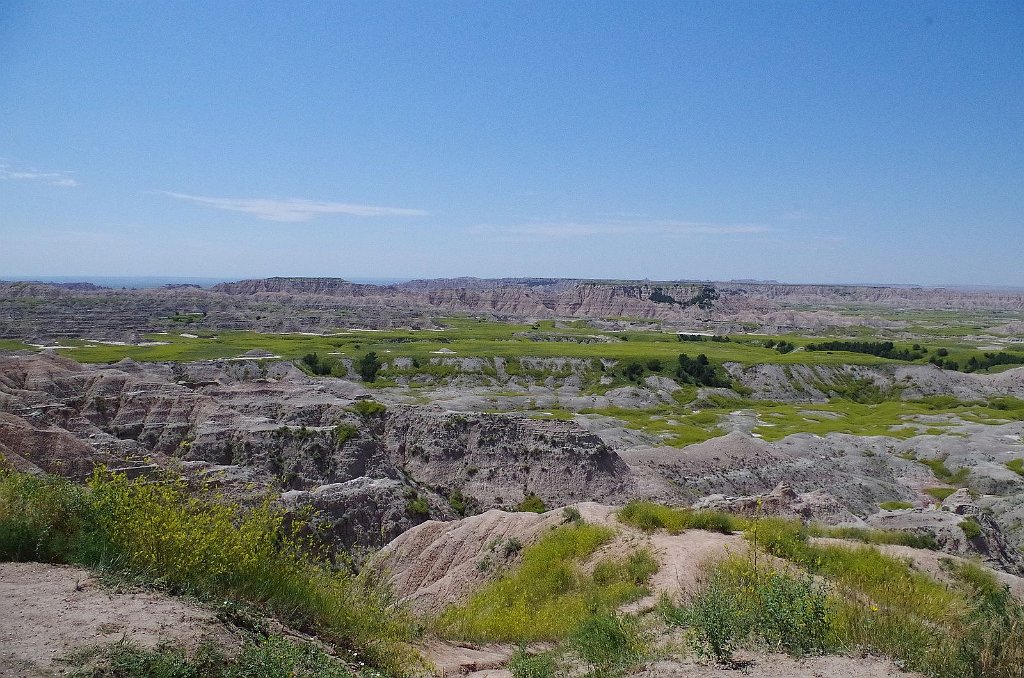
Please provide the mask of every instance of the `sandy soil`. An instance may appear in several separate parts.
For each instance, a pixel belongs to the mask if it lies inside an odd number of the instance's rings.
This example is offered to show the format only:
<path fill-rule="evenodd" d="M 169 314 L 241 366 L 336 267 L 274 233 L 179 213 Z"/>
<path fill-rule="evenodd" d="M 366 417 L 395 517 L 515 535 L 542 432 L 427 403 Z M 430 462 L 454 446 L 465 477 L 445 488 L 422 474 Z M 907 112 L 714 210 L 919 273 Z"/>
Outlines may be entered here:
<path fill-rule="evenodd" d="M 72 667 L 60 660 L 75 652 L 92 646 L 109 644 L 127 638 L 142 646 L 152 647 L 160 643 L 172 643 L 179 647 L 194 648 L 206 640 L 231 649 L 238 645 L 238 640 L 209 612 L 170 597 L 153 592 L 115 593 L 102 589 L 89 571 L 79 568 L 29 563 L 0 563 L 0 640 L 0 678 L 65 675 Z"/>

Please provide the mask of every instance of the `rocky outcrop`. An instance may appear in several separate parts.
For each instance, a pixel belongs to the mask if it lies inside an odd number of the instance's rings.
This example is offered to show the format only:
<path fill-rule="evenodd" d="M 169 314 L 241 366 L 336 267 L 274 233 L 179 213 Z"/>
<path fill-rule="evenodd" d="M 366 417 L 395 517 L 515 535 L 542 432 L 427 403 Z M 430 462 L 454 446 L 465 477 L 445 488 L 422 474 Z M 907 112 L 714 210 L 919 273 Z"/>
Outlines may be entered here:
<path fill-rule="evenodd" d="M 452 522 L 429 521 L 403 534 L 385 547 L 375 558 L 375 563 L 388 573 L 397 596 L 421 613 L 438 613 L 445 607 L 465 600 L 473 591 L 500 571 L 517 562 L 521 549 L 532 542 L 543 532 L 563 520 L 560 512 L 536 513 L 513 513 L 497 510 L 491 510 L 482 514 Z"/>
<path fill-rule="evenodd" d="M 954 555 L 979 557 L 992 568 L 1020 576 L 1024 575 L 1024 555 L 1007 540 L 998 524 L 973 501 L 967 490 L 961 488 L 943 501 L 939 509 L 911 509 L 892 511 L 882 511 L 865 519 L 868 526 L 879 528 L 925 532 L 934 536 L 941 551 Z"/>
<path fill-rule="evenodd" d="M 449 518 L 498 506 L 515 506 L 530 492 L 552 506 L 586 499 L 621 500 L 633 491 L 631 470 L 598 438 L 573 423 L 495 414 L 461 415 L 436 408 L 395 405 L 360 414 L 354 404 L 367 396 L 363 387 L 337 379 L 311 379 L 288 363 L 263 361 L 206 361 L 187 365 L 119 363 L 111 366 L 84 366 L 51 354 L 0 357 L 0 456 L 20 470 L 86 477 L 97 464 L 137 474 L 164 468 L 215 484 L 245 501 L 265 492 L 279 492 L 289 507 L 313 506 L 320 513 L 316 529 L 337 545 L 376 548 L 408 528 L 430 517 Z"/>
<path fill-rule="evenodd" d="M 394 465 L 421 482 L 450 494 L 456 490 L 480 507 L 516 506 L 527 494 L 535 494 L 551 507 L 585 500 L 604 501 L 623 500 L 633 490 L 631 469 L 597 436 L 585 431 L 573 422 L 537 420 L 513 416 L 452 413 L 423 408 L 404 407 L 390 409 L 381 430 L 381 440 Z"/>
<path fill-rule="evenodd" d="M 706 509 L 723 511 L 749 517 L 772 516 L 798 519 L 807 522 L 818 522 L 828 525 L 843 523 L 861 523 L 861 520 L 827 492 L 819 490 L 798 494 L 789 483 L 782 481 L 770 493 L 741 497 L 729 497 L 719 494 L 706 497 L 692 504 L 694 509 Z"/>

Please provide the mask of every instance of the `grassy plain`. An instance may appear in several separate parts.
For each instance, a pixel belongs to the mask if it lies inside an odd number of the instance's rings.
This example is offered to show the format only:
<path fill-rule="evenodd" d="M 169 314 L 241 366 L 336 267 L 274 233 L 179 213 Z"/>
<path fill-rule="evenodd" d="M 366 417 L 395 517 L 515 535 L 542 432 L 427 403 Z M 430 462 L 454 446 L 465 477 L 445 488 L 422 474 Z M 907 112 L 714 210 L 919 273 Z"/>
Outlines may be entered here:
<path fill-rule="evenodd" d="M 311 352 L 335 360 L 360 358 L 372 350 L 385 363 L 375 387 L 394 386 L 398 378 L 422 375 L 441 382 L 460 372 L 448 358 L 503 358 L 507 373 L 543 380 L 547 375 L 562 379 L 573 373 L 572 365 L 534 367 L 525 359 L 571 359 L 589 361 L 583 368 L 585 393 L 598 393 L 630 383 L 621 373 L 621 366 L 634 362 L 659 366 L 643 373 L 673 377 L 679 354 L 705 354 L 712 363 L 768 364 L 821 366 L 909 364 L 866 354 L 841 351 L 805 351 L 804 346 L 821 339 L 794 335 L 732 335 L 728 341 L 680 342 L 674 332 L 599 330 L 585 321 L 570 322 L 505 323 L 468 317 L 443 318 L 443 330 L 400 329 L 380 331 L 349 329 L 326 335 L 257 333 L 240 331 L 208 332 L 182 325 L 184 332 L 151 334 L 142 345 L 125 345 L 83 340 L 65 340 L 57 351 L 84 363 L 112 363 L 127 357 L 140 361 L 187 361 L 238 357 L 255 348 L 282 358 L 296 360 Z M 995 423 L 1024 418 L 1024 410 L 985 403 L 899 401 L 899 394 L 876 393 L 874 398 L 834 398 L 827 405 L 715 398 L 691 408 L 696 389 L 684 386 L 675 403 L 645 409 L 609 408 L 582 411 L 617 418 L 630 428 L 645 431 L 674 446 L 683 446 L 724 434 L 722 425 L 731 414 L 741 410 L 757 417 L 752 433 L 772 442 L 793 433 L 877 435 L 905 438 L 924 433 L 941 434 L 960 422 Z M 954 337 L 896 342 L 896 350 L 921 348 L 927 351 L 917 364 L 943 349 L 944 358 L 965 364 L 971 356 L 982 357 L 981 344 Z M 910 311 L 905 315 L 917 322 L 955 327 L 990 326 L 998 318 L 983 314 L 967 319 L 952 313 Z M 574 413 L 548 408 L 534 416 L 567 419 Z M 785 341 L 797 349 L 783 354 L 768 345 Z M 391 364 L 395 358 L 409 358 L 411 367 L 398 368 Z M 879 339 L 878 330 L 861 328 L 864 339 Z M 26 348 L 18 342 L 3 340 L 0 349 Z M 1024 344 L 1007 344 L 999 350 L 1023 352 Z M 492 362 L 483 367 L 484 375 L 497 376 Z M 618 362 L 619 369 L 603 368 L 601 360 Z M 611 376 L 611 384 L 600 385 L 600 377 Z M 945 421 L 924 418 L 938 414 L 947 416 Z"/>
<path fill-rule="evenodd" d="M 871 365 L 899 362 L 864 354 L 839 351 L 803 351 L 803 347 L 822 338 L 792 335 L 733 335 L 728 342 L 679 342 L 674 332 L 650 331 L 611 331 L 595 329 L 582 320 L 565 324 L 548 320 L 529 325 L 459 317 L 442 318 L 443 330 L 342 330 L 325 336 L 305 334 L 274 334 L 239 331 L 208 332 L 183 325 L 181 333 L 158 333 L 145 336 L 150 345 L 121 345 L 77 339 L 61 341 L 62 351 L 82 363 L 112 363 L 126 357 L 141 361 L 184 361 L 236 357 L 252 349 L 260 349 L 293 360 L 311 352 L 352 357 L 374 350 L 382 357 L 410 357 L 426 362 L 441 351 L 451 351 L 455 356 L 516 359 L 525 357 L 630 360 L 646 361 L 652 359 L 673 362 L 680 352 L 706 354 L 713 363 L 735 362 L 747 365 L 766 363 L 786 365 Z M 949 358 L 964 364 L 970 356 L 982 356 L 978 343 L 958 340 L 896 341 L 896 349 L 908 349 L 917 344 L 928 350 L 930 355 L 944 347 Z M 793 343 L 798 349 L 784 354 L 763 345 L 769 341 Z M 29 347 L 17 341 L 0 340 L 0 348 L 10 350 Z M 1009 344 L 1001 350 L 1024 352 L 1024 345 Z M 861 338 L 877 332 L 866 327 Z"/>

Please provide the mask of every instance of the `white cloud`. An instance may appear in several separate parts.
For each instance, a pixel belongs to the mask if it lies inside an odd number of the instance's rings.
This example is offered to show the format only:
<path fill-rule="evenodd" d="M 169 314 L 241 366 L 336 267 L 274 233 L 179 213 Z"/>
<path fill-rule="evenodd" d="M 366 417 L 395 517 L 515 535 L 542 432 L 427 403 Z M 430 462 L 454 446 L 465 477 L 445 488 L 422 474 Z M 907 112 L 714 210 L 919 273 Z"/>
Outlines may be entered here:
<path fill-rule="evenodd" d="M 69 172 L 59 171 L 41 171 L 34 168 L 17 168 L 7 164 L 0 164 L 0 180 L 16 180 L 35 181 L 55 186 L 66 187 L 75 187 L 80 185 L 78 181 L 71 177 Z"/>
<path fill-rule="evenodd" d="M 470 229 L 475 234 L 494 236 L 501 239 L 530 240 L 543 240 L 565 238 L 579 238 L 606 235 L 627 235 L 642 234 L 678 237 L 697 235 L 728 235 L 759 234 L 771 232 L 773 228 L 760 224 L 720 224 L 671 220 L 611 220 L 590 222 L 560 221 L 541 221 L 505 226 L 482 224 Z"/>
<path fill-rule="evenodd" d="M 163 194 L 204 206 L 222 210 L 243 212 L 265 220 L 284 222 L 304 222 L 321 215 L 340 214 L 365 217 L 388 216 L 414 217 L 429 215 L 425 210 L 334 202 L 327 202 L 298 199 L 241 199 L 209 197 L 163 191 Z"/>

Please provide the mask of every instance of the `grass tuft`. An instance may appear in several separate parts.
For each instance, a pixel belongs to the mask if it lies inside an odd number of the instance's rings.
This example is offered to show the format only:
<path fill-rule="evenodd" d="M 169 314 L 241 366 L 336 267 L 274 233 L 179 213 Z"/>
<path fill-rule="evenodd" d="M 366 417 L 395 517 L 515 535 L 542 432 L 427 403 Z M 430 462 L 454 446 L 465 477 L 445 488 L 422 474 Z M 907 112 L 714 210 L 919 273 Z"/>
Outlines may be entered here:
<path fill-rule="evenodd" d="M 931 487 L 925 489 L 924 492 L 939 501 L 942 502 L 956 491 L 956 488 L 940 487 Z"/>
<path fill-rule="evenodd" d="M 888 511 L 910 509 L 914 507 L 913 503 L 901 501 L 890 501 L 886 502 L 879 503 L 879 508 L 883 510 L 890 510 Z"/>
<path fill-rule="evenodd" d="M 621 522 L 649 533 L 662 528 L 675 535 L 687 529 L 699 529 L 727 534 L 745 529 L 749 522 L 744 518 L 717 511 L 695 510 L 680 508 L 673 508 L 646 501 L 631 501 L 616 514 Z"/>

